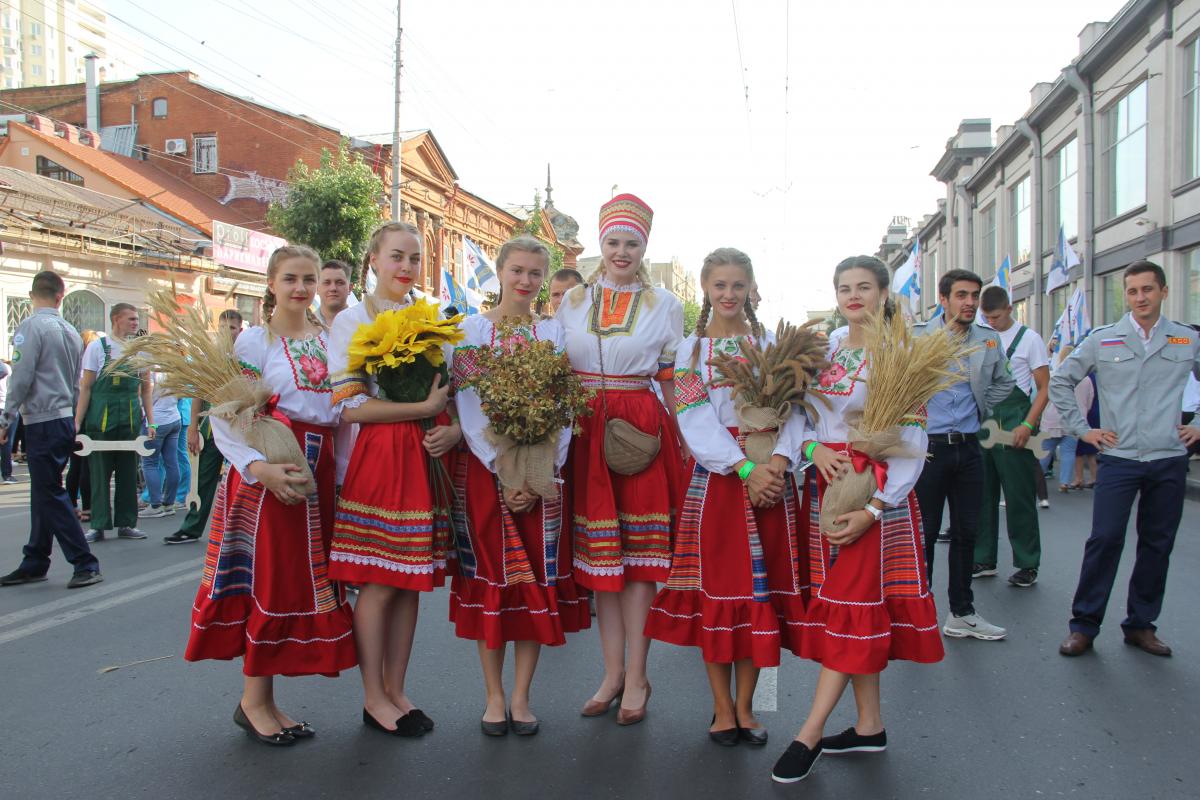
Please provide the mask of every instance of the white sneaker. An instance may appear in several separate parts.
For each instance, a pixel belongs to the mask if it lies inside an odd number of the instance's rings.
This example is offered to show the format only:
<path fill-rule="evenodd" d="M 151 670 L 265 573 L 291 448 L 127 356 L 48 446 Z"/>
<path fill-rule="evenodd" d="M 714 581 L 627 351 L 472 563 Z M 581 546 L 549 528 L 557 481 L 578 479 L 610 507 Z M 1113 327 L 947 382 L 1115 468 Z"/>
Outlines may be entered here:
<path fill-rule="evenodd" d="M 164 505 L 150 505 L 138 512 L 138 517 L 143 519 L 148 518 L 158 518 L 166 516 L 170 513 L 174 513 L 167 511 Z"/>
<path fill-rule="evenodd" d="M 104 533 L 102 530 L 94 529 L 89 529 L 85 534 L 85 540 L 89 543 L 94 543 L 104 539 Z"/>
<path fill-rule="evenodd" d="M 1039 503 L 1039 507 L 1043 509 L 1047 509 L 1051 507 L 1048 499 L 1042 499 Z"/>
<path fill-rule="evenodd" d="M 976 638 L 981 640 L 990 641 L 1003 639 L 1007 634 L 1006 629 L 989 623 L 976 613 L 963 616 L 949 615 L 942 631 L 945 636 L 956 638 Z"/>

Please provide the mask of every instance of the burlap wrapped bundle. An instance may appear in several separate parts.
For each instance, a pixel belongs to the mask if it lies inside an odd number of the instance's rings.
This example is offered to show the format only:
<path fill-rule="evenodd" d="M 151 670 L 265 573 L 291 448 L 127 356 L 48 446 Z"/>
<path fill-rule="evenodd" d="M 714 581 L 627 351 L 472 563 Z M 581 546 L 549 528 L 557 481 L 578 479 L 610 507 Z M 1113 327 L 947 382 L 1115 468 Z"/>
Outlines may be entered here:
<path fill-rule="evenodd" d="M 739 430 L 745 437 L 744 451 L 748 459 L 755 464 L 769 463 L 778 443 L 779 431 L 792 411 L 791 403 L 784 403 L 778 408 L 750 405 L 738 405 L 736 409 L 739 420 Z"/>
<path fill-rule="evenodd" d="M 819 522 L 821 530 L 836 532 L 846 527 L 845 523 L 835 524 L 834 520 L 843 515 L 863 508 L 876 491 L 883 488 L 877 481 L 874 469 L 869 465 L 860 473 L 852 469 L 846 474 L 835 479 L 827 486 L 821 501 Z M 903 439 L 901 426 L 866 436 L 852 426 L 849 432 L 849 446 L 876 462 L 883 462 L 892 457 L 913 457 L 924 456 L 924 452 L 915 450 Z"/>
<path fill-rule="evenodd" d="M 267 408 L 274 393 L 264 382 L 240 376 L 225 383 L 213 396 L 216 401 L 206 413 L 213 417 L 226 421 L 241 435 L 247 445 L 263 454 L 269 464 L 290 464 L 300 467 L 306 480 L 304 485 L 295 488 L 305 496 L 316 492 L 316 482 L 306 458 L 290 428 L 270 415 Z"/>
<path fill-rule="evenodd" d="M 508 437 L 496 434 L 489 429 L 486 435 L 496 451 L 496 471 L 501 484 L 506 490 L 517 491 L 527 488 L 542 498 L 552 498 L 558 494 L 558 486 L 555 474 L 555 466 L 557 451 L 557 439 L 552 438 L 533 444 L 518 444 Z"/>

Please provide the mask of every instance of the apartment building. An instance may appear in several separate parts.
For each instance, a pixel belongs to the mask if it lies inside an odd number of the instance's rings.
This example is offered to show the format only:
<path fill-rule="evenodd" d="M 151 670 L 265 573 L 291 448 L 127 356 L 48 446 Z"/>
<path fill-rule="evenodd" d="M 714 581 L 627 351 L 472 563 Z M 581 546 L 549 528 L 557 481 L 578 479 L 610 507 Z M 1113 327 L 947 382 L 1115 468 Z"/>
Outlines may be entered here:
<path fill-rule="evenodd" d="M 0 34 L 3 38 L 3 54 L 0 58 L 0 88 L 7 89 L 81 82 L 85 79 L 85 57 L 89 54 L 97 55 L 97 69 L 100 80 L 116 80 L 131 73 L 128 47 L 118 42 L 110 32 L 110 21 L 102 3 L 77 0 L 7 0 L 0 9 Z"/>

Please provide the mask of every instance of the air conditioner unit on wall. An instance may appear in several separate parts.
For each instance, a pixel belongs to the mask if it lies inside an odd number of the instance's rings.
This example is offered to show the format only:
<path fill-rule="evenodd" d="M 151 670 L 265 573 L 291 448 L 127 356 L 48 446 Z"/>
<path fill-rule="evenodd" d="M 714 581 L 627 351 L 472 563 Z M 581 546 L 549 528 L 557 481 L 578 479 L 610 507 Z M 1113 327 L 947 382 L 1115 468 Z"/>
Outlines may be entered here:
<path fill-rule="evenodd" d="M 187 153 L 187 139 L 178 138 L 176 139 L 169 139 L 165 140 L 165 151 L 167 154 L 180 155 Z"/>

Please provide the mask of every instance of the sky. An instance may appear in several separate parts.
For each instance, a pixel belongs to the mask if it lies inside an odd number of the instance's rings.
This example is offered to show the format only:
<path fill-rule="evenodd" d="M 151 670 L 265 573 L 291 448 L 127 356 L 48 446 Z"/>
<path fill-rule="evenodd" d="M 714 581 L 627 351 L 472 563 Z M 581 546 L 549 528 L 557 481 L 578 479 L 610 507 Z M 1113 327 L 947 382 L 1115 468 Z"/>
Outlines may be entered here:
<path fill-rule="evenodd" d="M 1088 22 L 1111 19 L 1122 7 L 1121 0 L 1010 0 L 1002 5 L 966 0 L 807 2 L 780 0 L 558 0 L 403 0 L 402 129 L 433 129 L 464 187 L 498 205 L 529 204 L 552 165 L 555 207 L 577 218 L 586 255 L 596 255 L 597 208 L 616 191 L 636 193 L 656 211 L 647 255 L 656 262 L 677 257 L 695 273 L 710 250 L 732 245 L 751 255 L 764 299 L 763 320 L 802 319 L 806 311 L 832 307 L 831 268 L 845 256 L 875 252 L 892 217 L 932 214 L 945 189 L 929 175 L 963 118 L 989 117 L 994 127 L 1013 122 L 1029 108 L 1032 85 L 1053 80 L 1078 53 L 1078 33 Z M 396 4 L 387 0 L 342 0 L 338 3 L 289 0 L 206 0 L 202 8 L 180 0 L 107 0 L 118 47 L 125 46 L 131 72 L 191 68 L 204 82 L 314 118 L 355 136 L 391 131 Z"/>

